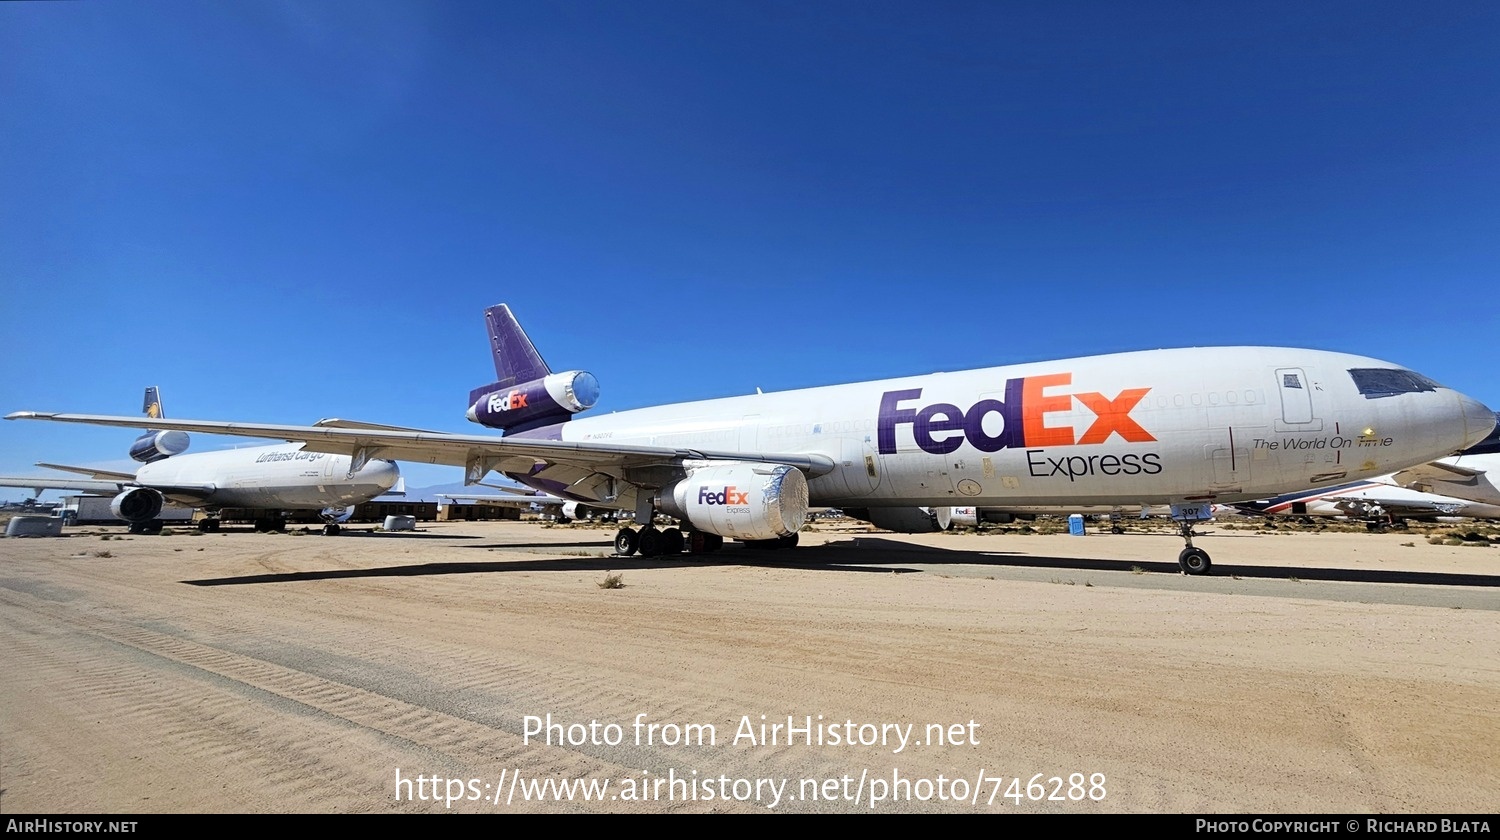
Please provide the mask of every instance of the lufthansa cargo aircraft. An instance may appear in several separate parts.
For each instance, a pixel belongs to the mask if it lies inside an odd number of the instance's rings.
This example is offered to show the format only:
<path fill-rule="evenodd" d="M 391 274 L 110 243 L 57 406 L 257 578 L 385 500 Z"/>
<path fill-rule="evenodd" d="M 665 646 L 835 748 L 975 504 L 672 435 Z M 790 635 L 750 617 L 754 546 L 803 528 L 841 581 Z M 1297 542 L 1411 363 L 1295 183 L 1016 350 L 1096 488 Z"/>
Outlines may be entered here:
<path fill-rule="evenodd" d="M 1187 544 L 1178 558 L 1185 573 L 1207 573 L 1210 556 L 1192 543 L 1191 520 L 1206 517 L 1213 503 L 1250 500 L 1384 474 L 1455 453 L 1485 438 L 1497 423 L 1491 409 L 1408 369 L 1375 359 L 1324 351 L 1262 347 L 1156 350 L 733 397 L 573 418 L 598 400 L 598 381 L 585 371 L 552 372 L 504 304 L 485 311 L 498 380 L 470 393 L 468 418 L 505 432 L 503 439 L 335 420 L 307 426 L 198 421 L 163 422 L 162 428 L 301 441 L 303 451 L 351 455 L 356 469 L 376 458 L 465 465 L 467 483 L 481 482 L 492 470 L 543 492 L 591 505 L 633 512 L 638 528 L 621 528 L 615 545 L 622 554 L 712 550 L 726 538 L 772 546 L 793 544 L 810 505 L 834 507 L 890 530 L 929 530 L 937 507 L 1039 505 L 1172 505 Z M 7 417 L 111 425 L 139 421 L 99 415 L 17 412 Z M 656 515 L 673 518 L 679 524 L 658 529 Z"/>
<path fill-rule="evenodd" d="M 319 510 L 326 535 L 338 534 L 339 524 L 353 512 L 353 506 L 390 491 L 400 481 L 399 468 L 390 460 L 372 460 L 351 472 L 350 456 L 311 450 L 296 444 L 248 447 L 215 452 L 184 454 L 190 443 L 187 433 L 166 429 L 157 387 L 146 388 L 144 409 L 149 427 L 131 446 L 130 458 L 143 463 L 134 473 L 43 463 L 38 466 L 86 475 L 86 479 L 43 476 L 0 476 L 0 486 L 77 491 L 115 496 L 110 507 L 116 517 L 128 523 L 132 533 L 148 533 L 160 528 L 158 517 L 166 501 L 208 509 L 210 517 L 199 522 L 200 530 L 218 531 L 218 512 L 226 507 L 274 511 L 255 524 L 264 531 L 281 527 L 280 513 L 287 510 Z M 137 428 L 144 424 L 139 418 L 122 418 Z"/>

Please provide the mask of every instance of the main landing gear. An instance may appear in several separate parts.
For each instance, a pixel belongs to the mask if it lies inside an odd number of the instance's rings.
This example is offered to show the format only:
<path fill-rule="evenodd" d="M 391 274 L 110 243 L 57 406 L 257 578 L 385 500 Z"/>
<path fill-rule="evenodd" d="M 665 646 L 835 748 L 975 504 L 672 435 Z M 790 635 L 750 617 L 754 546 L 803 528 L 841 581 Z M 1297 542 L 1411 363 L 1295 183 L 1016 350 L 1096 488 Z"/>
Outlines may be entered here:
<path fill-rule="evenodd" d="M 1179 555 L 1178 562 L 1183 574 L 1196 575 L 1208 574 L 1211 567 L 1210 555 L 1203 549 L 1194 547 L 1192 543 L 1193 531 L 1191 521 L 1184 521 L 1180 523 L 1181 534 L 1186 542 L 1186 546 Z"/>
<path fill-rule="evenodd" d="M 686 533 L 674 526 L 660 531 L 653 524 L 638 530 L 627 527 L 623 528 L 616 534 L 614 542 L 616 553 L 621 556 L 629 556 L 638 553 L 645 557 L 680 554 L 686 550 L 690 553 L 697 554 L 712 552 L 722 547 L 723 540 L 721 536 L 698 531 L 690 531 Z"/>

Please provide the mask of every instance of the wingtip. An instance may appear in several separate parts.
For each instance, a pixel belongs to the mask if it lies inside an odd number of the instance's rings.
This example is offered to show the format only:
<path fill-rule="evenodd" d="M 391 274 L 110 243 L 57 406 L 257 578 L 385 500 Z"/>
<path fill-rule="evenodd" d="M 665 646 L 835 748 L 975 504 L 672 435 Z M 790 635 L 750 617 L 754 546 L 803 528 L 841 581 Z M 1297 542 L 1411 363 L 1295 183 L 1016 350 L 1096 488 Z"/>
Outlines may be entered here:
<path fill-rule="evenodd" d="M 5 419 L 9 420 L 24 419 L 36 419 L 43 415 L 39 414 L 41 413 L 28 411 L 16 411 L 6 415 Z"/>

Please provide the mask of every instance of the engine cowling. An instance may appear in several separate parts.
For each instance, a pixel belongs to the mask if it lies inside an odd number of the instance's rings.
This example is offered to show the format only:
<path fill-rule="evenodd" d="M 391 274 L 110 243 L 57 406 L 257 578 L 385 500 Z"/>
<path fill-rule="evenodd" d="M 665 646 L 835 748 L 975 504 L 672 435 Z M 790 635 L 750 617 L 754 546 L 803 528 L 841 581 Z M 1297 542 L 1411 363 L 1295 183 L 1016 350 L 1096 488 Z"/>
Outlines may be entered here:
<path fill-rule="evenodd" d="M 590 408 L 597 402 L 599 391 L 598 379 L 583 370 L 550 374 L 540 379 L 508 387 L 496 383 L 471 391 L 467 418 L 485 426 L 512 432 L 565 421 L 574 414 Z"/>
<path fill-rule="evenodd" d="M 733 462 L 710 462 L 689 469 L 687 477 L 663 489 L 655 501 L 659 509 L 686 522 L 699 531 L 740 540 L 771 540 L 796 534 L 805 521 L 808 507 L 807 480 L 799 470 L 788 465 Z"/>
<path fill-rule="evenodd" d="M 1016 513 L 971 507 L 957 507 L 952 509 L 951 525 L 965 527 L 977 527 L 981 522 L 986 523 L 1008 524 L 1014 522 L 1018 517 Z M 1021 514 L 1020 518 L 1028 519 L 1035 518 L 1033 514 Z"/>
<path fill-rule="evenodd" d="M 129 450 L 130 457 L 138 462 L 149 463 L 179 454 L 189 449 L 190 436 L 185 432 L 173 430 L 148 432 L 138 437 Z"/>
<path fill-rule="evenodd" d="M 953 520 L 953 509 L 948 507 L 891 508 L 871 508 L 856 510 L 846 509 L 845 513 L 870 523 L 881 529 L 901 533 L 930 533 L 948 530 Z"/>
<path fill-rule="evenodd" d="M 143 524 L 155 519 L 160 513 L 164 504 L 164 498 L 160 492 L 147 488 L 136 488 L 119 493 L 111 502 L 111 512 L 117 518 L 133 524 Z"/>

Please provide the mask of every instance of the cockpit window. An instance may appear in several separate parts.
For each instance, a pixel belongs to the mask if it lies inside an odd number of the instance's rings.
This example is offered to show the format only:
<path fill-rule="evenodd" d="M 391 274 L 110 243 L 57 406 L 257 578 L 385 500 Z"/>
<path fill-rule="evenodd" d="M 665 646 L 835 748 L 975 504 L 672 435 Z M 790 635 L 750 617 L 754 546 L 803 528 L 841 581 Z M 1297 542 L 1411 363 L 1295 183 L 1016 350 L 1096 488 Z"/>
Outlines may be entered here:
<path fill-rule="evenodd" d="M 1349 372 L 1361 394 L 1370 399 L 1392 396 L 1399 394 L 1434 391 L 1441 386 L 1426 377 L 1409 370 L 1378 368 L 1350 369 Z"/>

